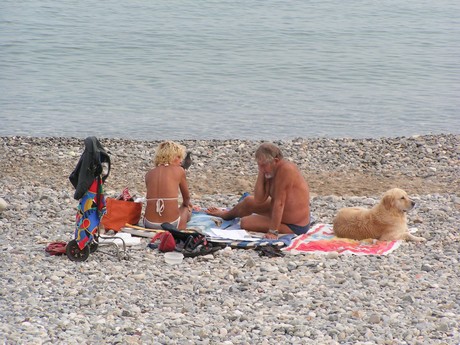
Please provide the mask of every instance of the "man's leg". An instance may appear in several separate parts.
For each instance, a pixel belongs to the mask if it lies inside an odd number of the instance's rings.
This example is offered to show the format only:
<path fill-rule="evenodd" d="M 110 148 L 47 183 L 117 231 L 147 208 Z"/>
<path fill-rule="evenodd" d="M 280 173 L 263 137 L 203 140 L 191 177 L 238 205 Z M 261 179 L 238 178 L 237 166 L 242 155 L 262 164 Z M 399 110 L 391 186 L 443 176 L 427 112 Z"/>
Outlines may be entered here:
<path fill-rule="evenodd" d="M 271 220 L 270 216 L 255 214 L 253 214 L 248 216 L 241 218 L 241 228 L 249 231 L 267 233 L 270 228 Z M 277 231 L 281 234 L 290 234 L 294 232 L 290 229 L 287 225 L 282 223 Z"/>
<path fill-rule="evenodd" d="M 241 218 L 255 213 L 269 216 L 271 210 L 270 199 L 269 199 L 262 203 L 256 203 L 253 196 L 247 196 L 240 202 L 235 205 L 232 209 L 228 210 L 223 210 L 219 208 L 213 207 L 209 207 L 206 211 L 206 213 L 211 215 L 220 217 L 226 220 L 234 219 L 238 217 Z"/>
<path fill-rule="evenodd" d="M 249 231 L 266 233 L 269 229 L 271 220 L 270 217 L 264 216 L 257 214 L 251 214 L 253 215 L 246 216 L 242 218 L 240 224 L 242 229 Z"/>

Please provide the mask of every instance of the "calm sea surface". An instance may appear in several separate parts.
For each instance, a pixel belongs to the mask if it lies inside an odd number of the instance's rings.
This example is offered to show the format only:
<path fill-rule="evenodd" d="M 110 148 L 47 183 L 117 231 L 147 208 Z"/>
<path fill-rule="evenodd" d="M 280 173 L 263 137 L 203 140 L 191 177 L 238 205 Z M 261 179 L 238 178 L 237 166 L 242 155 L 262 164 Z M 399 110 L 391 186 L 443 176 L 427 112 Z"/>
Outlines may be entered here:
<path fill-rule="evenodd" d="M 327 0 L 316 1 L 194 0 L 106 0 L 102 1 L 72 0 L 1 0 L 0 5 L 0 136 L 23 135 L 39 136 L 118 137 L 137 139 L 197 139 L 226 138 L 255 139 L 283 139 L 299 137 L 374 137 L 437 133 L 460 133 L 460 0 L 357 1 Z"/>

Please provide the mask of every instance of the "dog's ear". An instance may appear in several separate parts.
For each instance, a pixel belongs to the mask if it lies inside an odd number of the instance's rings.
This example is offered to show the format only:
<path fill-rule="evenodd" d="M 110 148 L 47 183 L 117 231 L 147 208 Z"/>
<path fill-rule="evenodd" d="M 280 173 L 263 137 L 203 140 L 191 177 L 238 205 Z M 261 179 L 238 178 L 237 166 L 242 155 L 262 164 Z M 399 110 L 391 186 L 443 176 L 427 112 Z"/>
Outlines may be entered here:
<path fill-rule="evenodd" d="M 385 194 L 382 199 L 382 203 L 385 208 L 389 210 L 390 209 L 394 207 L 394 196 L 389 194 Z"/>

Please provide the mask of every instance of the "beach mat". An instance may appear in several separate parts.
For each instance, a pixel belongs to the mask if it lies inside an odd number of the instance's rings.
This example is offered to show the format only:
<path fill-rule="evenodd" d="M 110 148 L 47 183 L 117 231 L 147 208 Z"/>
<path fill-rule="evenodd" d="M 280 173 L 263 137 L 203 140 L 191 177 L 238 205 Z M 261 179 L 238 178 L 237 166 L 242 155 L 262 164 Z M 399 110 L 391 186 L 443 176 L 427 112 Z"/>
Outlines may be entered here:
<path fill-rule="evenodd" d="M 224 240 L 226 239 L 218 240 L 210 240 L 211 243 L 218 243 L 236 249 L 238 248 L 243 249 L 255 249 L 261 247 L 266 247 L 270 246 L 275 247 L 282 248 L 286 246 L 291 243 L 292 239 L 295 235 L 289 235 L 280 236 L 278 239 L 263 239 L 256 241 L 232 240 Z"/>
<path fill-rule="evenodd" d="M 397 249 L 400 245 L 402 241 L 381 241 L 370 239 L 360 241 L 349 239 L 336 237 L 333 232 L 332 224 L 317 224 L 312 227 L 308 233 L 295 237 L 286 248 L 282 248 L 282 251 L 292 254 L 310 253 L 319 254 L 326 254 L 330 252 L 336 252 L 340 254 L 369 255 L 385 255 L 390 253 Z"/>
<path fill-rule="evenodd" d="M 182 231 L 184 232 L 205 234 L 209 229 L 214 228 L 225 230 L 237 230 L 241 229 L 239 219 L 225 220 L 219 217 L 209 215 L 203 210 L 193 211 L 191 219 L 187 224 L 187 229 Z M 224 246 L 229 246 L 233 248 L 253 249 L 259 247 L 272 246 L 281 248 L 290 244 L 295 235 L 286 235 L 282 236 L 278 239 L 266 239 L 262 237 L 264 234 L 253 234 L 261 237 L 260 240 L 255 241 L 251 241 L 224 239 L 208 239 L 209 242 L 218 244 Z M 166 231 L 164 230 L 160 230 L 148 229 L 141 226 L 129 224 L 125 224 L 121 231 L 137 236 L 150 238 L 154 237 L 156 233 Z"/>
<path fill-rule="evenodd" d="M 147 228 L 137 225 L 126 223 L 124 227 L 122 228 L 121 228 L 120 232 L 128 233 L 129 234 L 140 237 L 153 238 L 158 233 L 164 232 L 168 230 L 158 229 L 151 229 Z M 195 230 L 191 229 L 187 229 L 185 230 L 181 230 L 181 232 L 192 234 L 197 233 Z"/>
<path fill-rule="evenodd" d="M 241 230 L 240 223 L 240 219 L 236 218 L 231 220 L 224 220 L 219 217 L 208 215 L 204 210 L 194 211 L 193 210 L 191 219 L 187 224 L 187 229 L 193 229 L 205 235 L 209 229 L 214 228 L 225 230 Z M 212 239 L 214 238 L 207 239 L 212 243 L 217 243 L 224 246 L 228 246 L 232 248 L 252 249 L 271 246 L 281 248 L 290 244 L 295 235 L 295 234 L 284 235 L 279 237 L 278 239 L 267 239 L 263 237 L 266 234 L 249 232 L 249 234 L 256 237 L 260 237 L 260 240 L 252 241 L 225 239 Z"/>

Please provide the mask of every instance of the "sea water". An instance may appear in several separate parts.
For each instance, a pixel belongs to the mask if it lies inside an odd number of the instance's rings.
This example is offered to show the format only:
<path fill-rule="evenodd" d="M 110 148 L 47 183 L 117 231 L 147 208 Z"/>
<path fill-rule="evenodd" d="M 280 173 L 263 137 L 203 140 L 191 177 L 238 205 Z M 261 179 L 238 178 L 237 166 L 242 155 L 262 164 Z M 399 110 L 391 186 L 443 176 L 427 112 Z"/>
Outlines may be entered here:
<path fill-rule="evenodd" d="M 209 139 L 213 138 L 278 139 L 300 137 L 356 137 L 405 136 L 434 133 L 460 133 L 460 0 L 355 1 L 195 0 L 76 1 L 72 0 L 1 0 L 0 5 L 0 136 L 23 135 L 37 136 L 118 137 L 137 139 Z"/>

